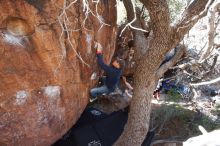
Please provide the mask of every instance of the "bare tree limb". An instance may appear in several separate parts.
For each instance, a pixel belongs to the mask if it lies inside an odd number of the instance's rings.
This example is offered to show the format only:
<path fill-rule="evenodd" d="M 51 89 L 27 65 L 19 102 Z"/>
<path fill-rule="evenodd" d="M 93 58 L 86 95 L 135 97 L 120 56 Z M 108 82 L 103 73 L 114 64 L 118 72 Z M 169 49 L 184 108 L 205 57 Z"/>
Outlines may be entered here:
<path fill-rule="evenodd" d="M 62 53 L 61 58 L 58 65 L 54 71 L 54 74 L 56 74 L 61 65 L 63 61 L 66 57 L 66 47 L 64 41 L 64 34 L 67 34 L 67 40 L 71 48 L 75 53 L 77 57 L 78 57 L 80 61 L 88 67 L 90 67 L 90 66 L 82 57 L 78 51 L 77 53 L 76 47 L 75 49 L 70 39 L 70 33 L 75 31 L 79 31 L 81 29 L 71 29 L 68 24 L 70 21 L 69 22 L 69 17 L 66 12 L 69 9 L 78 1 L 76 0 L 75 0 L 71 2 L 67 5 L 67 1 L 65 0 L 64 0 L 63 5 L 62 11 L 58 17 L 57 18 L 61 29 L 61 33 L 59 38 L 59 42 L 62 50 Z"/>
<path fill-rule="evenodd" d="M 215 55 L 211 66 L 210 69 L 201 75 L 201 78 L 198 79 L 193 82 L 194 84 L 199 82 L 206 78 L 208 75 L 209 77 L 209 74 L 213 71 L 218 59 L 218 55 L 216 55 L 216 57 Z"/>
<path fill-rule="evenodd" d="M 132 29 L 133 35 L 134 33 L 135 47 L 135 60 L 139 60 L 139 58 L 145 54 L 146 50 L 148 47 L 148 42 L 149 42 L 146 38 L 144 34 L 145 33 L 141 31 L 137 31 L 134 29 Z M 132 6 L 133 8 L 131 0 L 124 0 L 123 2 L 126 9 L 127 15 L 128 22 L 129 21 L 133 21 L 131 20 L 135 17 L 133 16 L 136 15 L 136 20 L 133 24 L 133 26 L 140 28 L 142 28 L 140 15 L 141 12 L 137 9 L 135 14 L 133 10 L 132 12 Z"/>
<path fill-rule="evenodd" d="M 177 25 L 172 28 L 174 28 L 173 31 L 175 36 L 174 37 L 175 40 L 182 40 L 182 39 L 187 32 L 198 22 L 198 20 L 207 15 L 208 10 L 215 0 L 194 0 L 194 2 L 192 2 L 184 12 L 182 17 L 182 21 L 180 21 Z"/>
<path fill-rule="evenodd" d="M 216 48 L 216 49 L 220 48 L 220 44 L 215 44 Z"/>
<path fill-rule="evenodd" d="M 132 12 L 133 8 L 133 5 L 131 1 L 132 0 L 123 0 L 123 3 L 125 7 L 127 14 L 127 19 L 129 22 L 132 21 L 133 17 L 134 18 L 136 14 L 135 14 L 133 10 Z"/>
<path fill-rule="evenodd" d="M 197 83 L 192 83 L 189 85 L 193 86 L 196 86 L 207 85 L 215 83 L 220 81 L 220 77 L 217 78 L 209 81 L 208 81 Z"/>
<path fill-rule="evenodd" d="M 198 19 L 202 15 L 208 11 L 209 7 L 214 1 L 215 0 L 202 0 L 204 1 L 198 0 L 193 0 L 190 4 L 185 10 L 183 13 L 181 22 L 180 23 L 185 25 L 196 19 Z M 197 13 L 200 12 L 199 14 Z"/>
<path fill-rule="evenodd" d="M 160 67 L 157 71 L 156 74 L 156 78 L 161 78 L 159 77 L 163 76 L 164 73 L 178 61 L 186 51 L 186 50 L 185 46 L 181 45 L 177 46 L 177 47 L 175 51 L 175 54 L 172 59 L 167 62 Z"/>
<path fill-rule="evenodd" d="M 129 27 L 136 30 L 140 31 L 147 32 L 147 31 L 139 27 L 139 28 L 131 25 L 136 21 L 137 18 L 136 13 L 135 3 L 134 5 L 132 2 L 132 1 L 128 0 L 127 4 L 125 0 L 124 3 L 126 8 L 127 6 L 127 10 L 129 7 L 130 11 L 132 7 L 133 13 L 133 14 L 132 13 L 128 12 L 127 11 L 128 15 L 127 16 L 129 17 L 128 20 L 132 19 L 131 18 L 131 16 L 132 16 L 133 16 L 132 20 L 128 23 L 126 25 L 122 30 L 120 34 L 120 37 L 124 31 L 127 27 Z M 131 14 L 133 15 L 130 16 L 129 14 Z"/>
<path fill-rule="evenodd" d="M 215 24 L 215 15 L 217 11 L 217 9 L 220 5 L 220 3 L 216 3 L 212 6 L 214 7 L 211 7 L 208 14 L 209 16 L 209 25 L 208 40 L 208 48 L 207 46 L 206 50 L 204 50 L 202 55 L 201 56 L 199 60 L 199 62 L 201 62 L 208 57 L 211 52 L 212 49 L 214 45 L 214 42 L 215 34 L 218 23 Z"/>

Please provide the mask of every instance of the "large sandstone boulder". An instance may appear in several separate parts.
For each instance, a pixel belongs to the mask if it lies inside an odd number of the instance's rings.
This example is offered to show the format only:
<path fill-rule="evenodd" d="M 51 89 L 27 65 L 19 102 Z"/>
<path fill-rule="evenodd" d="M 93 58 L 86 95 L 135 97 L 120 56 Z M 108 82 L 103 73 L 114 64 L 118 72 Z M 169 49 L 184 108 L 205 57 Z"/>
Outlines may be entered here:
<path fill-rule="evenodd" d="M 83 4 L 83 0 L 72 0 L 68 1 L 60 0 L 1 0 L 0 3 L 0 95 L 0 145 L 17 146 L 29 146 L 33 145 L 40 146 L 49 146 L 65 133 L 76 121 L 84 109 L 88 102 L 88 91 L 94 84 L 96 80 L 91 80 L 91 76 L 99 71 L 96 62 L 95 50 L 93 49 L 95 40 L 99 41 L 104 47 L 105 58 L 108 63 L 114 51 L 116 32 L 116 12 L 115 1 L 111 0 L 101 0 L 98 6 L 98 15 L 95 10 L 98 1 L 89 1 L 89 6 L 92 12 Z M 70 6 L 63 9 L 65 3 Z"/>

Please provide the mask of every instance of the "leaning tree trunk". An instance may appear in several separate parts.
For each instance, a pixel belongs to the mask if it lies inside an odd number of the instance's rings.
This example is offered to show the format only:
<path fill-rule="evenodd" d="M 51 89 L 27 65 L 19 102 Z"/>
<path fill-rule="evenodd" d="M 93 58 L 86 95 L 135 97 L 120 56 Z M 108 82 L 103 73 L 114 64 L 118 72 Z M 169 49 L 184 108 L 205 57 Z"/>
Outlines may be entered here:
<path fill-rule="evenodd" d="M 153 37 L 150 41 L 149 48 L 146 48 L 146 53 L 136 62 L 137 68 L 134 77 L 134 96 L 132 99 L 130 107 L 130 112 L 128 117 L 128 121 L 122 134 L 114 145 L 115 146 L 140 146 L 142 143 L 146 135 L 148 130 L 150 114 L 151 110 L 151 99 L 155 85 L 155 81 L 158 79 L 157 72 L 161 72 L 160 65 L 167 52 L 177 45 L 183 38 L 184 36 L 192 27 L 199 19 L 207 14 L 207 10 L 214 0 L 202 0 L 204 1 L 195 0 L 186 10 L 180 22 L 173 26 L 170 25 L 170 18 L 168 6 L 166 0 L 139 0 L 142 2 L 149 12 L 153 33 Z M 135 50 L 137 51 L 141 50 L 143 49 L 139 49 L 144 45 L 140 43 L 135 45 L 137 47 L 141 47 Z M 147 43 L 145 40 L 141 43 Z M 127 0 L 123 1 L 127 3 Z M 206 8 L 207 2 L 208 4 Z"/>
<path fill-rule="evenodd" d="M 99 4 L 95 1 L 90 1 L 83 4 L 83 0 L 72 1 L 60 0 L 52 0 L 48 1 L 42 0 L 0 0 L 0 57 L 0 121 L 0 145 L 21 146 L 29 146 L 33 145 L 40 146 L 49 146 L 65 133 L 76 121 L 84 109 L 88 102 L 88 90 L 94 83 L 90 77 L 94 72 L 98 73 L 96 62 L 95 50 L 93 48 L 94 44 L 94 40 L 99 41 L 105 48 L 105 59 L 109 61 L 114 51 L 116 32 L 116 14 L 115 1 L 100 1 Z M 98 4 L 98 15 L 95 9 Z M 97 17 L 93 16 L 90 10 L 94 13 Z"/>

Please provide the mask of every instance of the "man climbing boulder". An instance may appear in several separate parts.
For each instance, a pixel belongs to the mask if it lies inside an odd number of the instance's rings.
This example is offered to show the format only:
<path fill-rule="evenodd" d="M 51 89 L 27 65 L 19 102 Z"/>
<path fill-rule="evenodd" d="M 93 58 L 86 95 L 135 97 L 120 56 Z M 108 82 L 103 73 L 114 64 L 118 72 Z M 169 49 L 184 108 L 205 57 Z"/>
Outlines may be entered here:
<path fill-rule="evenodd" d="M 110 94 L 108 93 L 114 92 L 117 87 L 119 83 L 120 77 L 122 73 L 122 71 L 124 67 L 124 60 L 117 58 L 113 61 L 111 66 L 105 64 L 103 60 L 102 49 L 103 49 L 100 43 L 96 43 L 95 45 L 97 57 L 97 61 L 100 67 L 105 71 L 106 77 L 102 86 L 94 88 L 90 90 L 90 102 L 92 102 L 96 100 L 98 96 L 105 94 Z"/>

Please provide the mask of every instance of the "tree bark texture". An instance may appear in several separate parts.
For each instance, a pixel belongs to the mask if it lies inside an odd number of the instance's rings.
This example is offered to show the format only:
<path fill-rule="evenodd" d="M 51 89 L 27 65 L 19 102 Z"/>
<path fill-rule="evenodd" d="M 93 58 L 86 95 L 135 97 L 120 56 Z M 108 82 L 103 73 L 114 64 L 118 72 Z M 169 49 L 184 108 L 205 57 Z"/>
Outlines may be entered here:
<path fill-rule="evenodd" d="M 135 44 L 136 47 L 135 51 L 134 58 L 136 61 L 137 62 L 143 55 L 144 54 L 146 53 L 146 49 L 149 47 L 147 42 L 149 40 L 145 37 L 144 32 L 135 30 L 136 29 L 132 29 L 132 32 L 134 36 Z M 125 6 L 127 14 L 127 19 L 130 23 L 135 17 L 135 16 L 136 14 L 136 19 L 137 18 L 136 20 L 132 25 L 138 28 L 140 28 L 145 29 L 143 28 L 142 28 L 140 15 L 140 11 L 138 10 L 136 10 L 136 13 L 134 14 L 132 2 L 129 0 L 124 0 L 123 2 Z"/>
<path fill-rule="evenodd" d="M 122 134 L 114 145 L 115 146 L 140 146 L 142 143 L 147 133 L 149 125 L 149 121 L 151 108 L 151 100 L 155 86 L 156 74 L 167 52 L 173 48 L 182 40 L 184 36 L 200 18 L 206 14 L 207 12 L 202 13 L 203 15 L 199 15 L 197 19 L 193 19 L 190 23 L 185 26 L 183 22 L 179 22 L 176 26 L 170 26 L 170 18 L 168 6 L 167 1 L 163 0 L 140 0 L 144 5 L 147 9 L 149 13 L 153 31 L 153 37 L 150 41 L 149 48 L 146 48 L 146 53 L 142 55 L 141 59 L 137 63 L 137 67 L 136 71 L 134 75 L 134 95 L 131 102 L 130 108 L 130 112 L 128 117 L 128 121 Z M 208 1 L 209 0 L 203 0 L 205 1 L 200 1 L 202 4 L 197 5 L 193 8 L 197 11 L 192 15 L 188 16 L 184 21 L 188 22 L 194 15 L 198 15 L 203 11 Z M 141 43 L 146 43 L 145 41 Z M 143 44 L 139 44 L 140 46 Z"/>
<path fill-rule="evenodd" d="M 115 1 L 100 1 L 98 7 L 99 19 L 110 26 L 104 25 L 101 28 L 102 23 L 89 12 L 86 20 L 86 10 L 83 4 L 83 0 L 72 1 L 56 0 L 51 0 L 47 1 L 43 0 L 1 0 L 0 3 L 0 63 L 0 145 L 19 146 L 46 146 L 50 145 L 63 135 L 76 121 L 84 109 L 88 102 L 88 92 L 95 82 L 89 78 L 94 72 L 99 73 L 94 47 L 94 40 L 100 42 L 104 48 L 105 59 L 108 63 L 113 55 L 116 36 L 116 14 Z M 95 8 L 96 2 L 89 1 L 89 6 L 94 14 L 96 14 Z"/>

